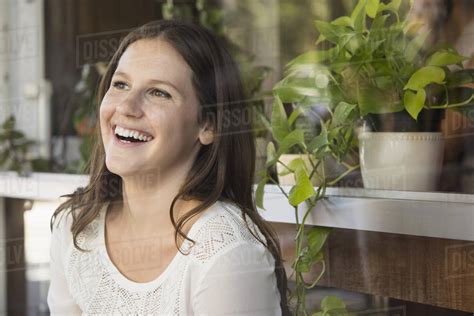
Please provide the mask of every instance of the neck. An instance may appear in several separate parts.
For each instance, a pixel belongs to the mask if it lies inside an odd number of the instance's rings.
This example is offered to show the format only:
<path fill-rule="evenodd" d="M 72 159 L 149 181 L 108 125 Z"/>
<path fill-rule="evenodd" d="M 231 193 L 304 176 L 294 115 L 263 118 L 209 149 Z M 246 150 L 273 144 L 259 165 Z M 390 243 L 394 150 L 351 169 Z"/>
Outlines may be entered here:
<path fill-rule="evenodd" d="M 115 214 L 112 219 L 120 223 L 124 230 L 136 236 L 141 235 L 169 235 L 174 234 L 175 229 L 171 222 L 169 211 L 172 202 L 185 180 L 188 170 L 169 170 L 169 172 L 151 172 L 143 173 L 131 176 L 122 177 L 122 184 L 123 202 L 117 206 Z M 186 201 L 178 198 L 174 206 L 174 218 L 177 219 L 194 207 L 198 205 L 197 201 Z"/>

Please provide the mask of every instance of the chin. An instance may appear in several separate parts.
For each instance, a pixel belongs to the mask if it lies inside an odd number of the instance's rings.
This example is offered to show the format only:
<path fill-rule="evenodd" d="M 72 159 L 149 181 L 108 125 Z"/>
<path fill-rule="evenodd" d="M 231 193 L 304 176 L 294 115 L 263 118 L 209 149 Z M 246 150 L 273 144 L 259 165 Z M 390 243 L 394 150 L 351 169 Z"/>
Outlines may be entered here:
<path fill-rule="evenodd" d="M 132 167 L 128 164 L 125 164 L 122 162 L 111 161 L 106 159 L 106 166 L 109 171 L 121 177 L 128 176 L 135 174 L 136 174 L 136 169 Z"/>

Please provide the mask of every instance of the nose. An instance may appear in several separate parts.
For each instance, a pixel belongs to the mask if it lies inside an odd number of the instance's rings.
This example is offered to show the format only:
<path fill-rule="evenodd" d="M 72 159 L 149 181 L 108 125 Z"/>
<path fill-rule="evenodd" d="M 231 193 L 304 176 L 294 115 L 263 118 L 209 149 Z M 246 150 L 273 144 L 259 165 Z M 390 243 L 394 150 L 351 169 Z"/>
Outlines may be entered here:
<path fill-rule="evenodd" d="M 139 94 L 132 91 L 131 91 L 117 104 L 116 109 L 117 112 L 125 116 L 132 116 L 139 117 L 144 114 L 143 113 L 141 105 L 142 103 L 140 99 L 141 99 Z"/>

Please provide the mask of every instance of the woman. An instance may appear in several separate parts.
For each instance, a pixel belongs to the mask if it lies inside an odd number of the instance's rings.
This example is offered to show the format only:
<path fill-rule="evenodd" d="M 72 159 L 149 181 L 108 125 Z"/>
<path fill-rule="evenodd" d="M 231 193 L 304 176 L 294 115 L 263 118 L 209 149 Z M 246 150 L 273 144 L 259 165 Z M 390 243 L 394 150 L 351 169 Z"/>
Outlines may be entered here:
<path fill-rule="evenodd" d="M 100 123 L 96 130 L 96 145 L 89 168 L 90 180 L 88 186 L 66 196 L 70 198 L 58 207 L 52 218 L 51 275 L 48 303 L 53 314 L 85 313 L 90 314 L 126 313 L 180 315 L 279 315 L 288 313 L 286 301 L 286 277 L 276 236 L 256 211 L 252 191 L 255 157 L 254 138 L 238 70 L 229 53 L 212 33 L 196 25 L 173 21 L 157 21 L 145 25 L 131 32 L 122 42 L 111 61 L 99 87 Z"/>

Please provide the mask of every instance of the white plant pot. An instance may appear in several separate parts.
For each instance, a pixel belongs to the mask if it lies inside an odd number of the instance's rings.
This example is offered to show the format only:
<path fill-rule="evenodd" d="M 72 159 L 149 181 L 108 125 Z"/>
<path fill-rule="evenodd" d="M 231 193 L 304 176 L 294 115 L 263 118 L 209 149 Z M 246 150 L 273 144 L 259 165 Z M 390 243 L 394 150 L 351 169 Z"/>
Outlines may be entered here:
<path fill-rule="evenodd" d="M 433 191 L 437 189 L 443 158 L 444 141 L 442 133 L 406 132 L 361 132 L 359 135 L 359 146 L 360 162 L 364 188 L 377 189 L 412 191 Z"/>

